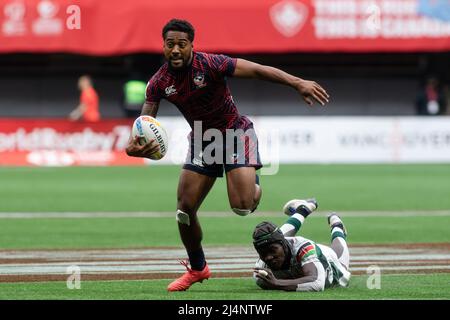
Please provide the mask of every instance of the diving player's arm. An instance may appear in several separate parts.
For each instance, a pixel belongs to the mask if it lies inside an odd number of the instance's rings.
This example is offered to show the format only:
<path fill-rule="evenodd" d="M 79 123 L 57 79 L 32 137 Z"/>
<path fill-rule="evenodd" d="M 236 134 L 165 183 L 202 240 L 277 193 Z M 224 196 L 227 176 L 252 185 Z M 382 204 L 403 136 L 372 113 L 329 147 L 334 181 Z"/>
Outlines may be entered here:
<path fill-rule="evenodd" d="M 233 76 L 241 78 L 254 78 L 286 85 L 291 87 L 298 91 L 308 105 L 313 106 L 313 99 L 322 105 L 324 105 L 329 101 L 329 95 L 320 85 L 313 81 L 305 80 L 287 73 L 279 69 L 272 67 L 263 65 L 242 59 L 237 59 L 235 70 Z"/>
<path fill-rule="evenodd" d="M 273 289 L 289 291 L 307 292 L 310 291 L 323 291 L 325 287 L 325 271 L 322 265 L 319 261 L 312 261 L 314 262 L 307 263 L 303 265 L 302 270 L 304 276 L 294 279 L 279 279 L 275 278 L 275 277 L 270 269 L 264 269 L 267 273 L 267 277 L 259 273 L 255 273 L 256 278 L 261 282 L 260 287 L 265 287 L 265 289 Z"/>
<path fill-rule="evenodd" d="M 159 150 L 159 146 L 155 142 L 155 140 L 152 140 L 148 143 L 144 145 L 139 145 L 139 137 L 133 137 L 130 135 L 127 148 L 126 147 L 126 152 L 128 156 L 149 158 L 153 153 Z M 144 102 L 141 112 L 141 116 L 147 115 L 149 116 L 156 117 L 159 107 L 159 103 L 155 102 Z"/>

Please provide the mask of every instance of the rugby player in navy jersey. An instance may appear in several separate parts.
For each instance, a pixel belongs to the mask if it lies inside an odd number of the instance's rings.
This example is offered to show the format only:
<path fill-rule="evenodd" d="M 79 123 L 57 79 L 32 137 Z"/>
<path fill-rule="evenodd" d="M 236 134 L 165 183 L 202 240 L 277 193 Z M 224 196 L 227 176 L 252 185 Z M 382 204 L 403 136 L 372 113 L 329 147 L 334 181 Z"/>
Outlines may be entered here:
<path fill-rule="evenodd" d="M 262 167 L 258 151 L 258 145 L 252 122 L 247 117 L 240 115 L 233 100 L 226 81 L 226 77 L 254 78 L 287 85 L 298 91 L 308 105 L 313 105 L 314 101 L 324 106 L 328 101 L 330 95 L 316 82 L 301 79 L 275 68 L 228 56 L 193 51 L 194 29 L 188 21 L 173 19 L 164 26 L 162 31 L 164 56 L 167 61 L 153 76 L 148 82 L 145 101 L 141 114 L 156 117 L 161 98 L 166 99 L 178 108 L 194 131 L 200 126 L 201 130 L 200 140 L 192 131 L 190 137 L 190 149 L 179 179 L 176 216 L 181 238 L 188 254 L 190 267 L 184 262 L 187 272 L 167 286 L 169 291 L 185 291 L 193 284 L 209 278 L 211 274 L 207 264 L 201 244 L 202 232 L 197 216 L 197 211 L 218 177 L 222 177 L 225 170 L 229 201 L 232 211 L 239 215 L 244 216 L 254 211 L 259 203 L 262 193 L 256 171 Z M 137 138 L 131 137 L 126 151 L 129 156 L 148 157 L 159 149 L 156 143 L 151 142 L 141 146 Z M 210 129 L 219 130 L 224 136 L 224 141 L 203 141 L 203 134 Z M 208 146 L 215 142 L 214 152 L 210 153 L 213 158 L 205 156 Z M 225 137 L 230 130 L 237 134 L 230 143 Z M 238 147 L 240 141 L 244 143 L 243 149 Z M 220 161 L 216 160 L 220 151 L 225 154 L 219 155 Z"/>

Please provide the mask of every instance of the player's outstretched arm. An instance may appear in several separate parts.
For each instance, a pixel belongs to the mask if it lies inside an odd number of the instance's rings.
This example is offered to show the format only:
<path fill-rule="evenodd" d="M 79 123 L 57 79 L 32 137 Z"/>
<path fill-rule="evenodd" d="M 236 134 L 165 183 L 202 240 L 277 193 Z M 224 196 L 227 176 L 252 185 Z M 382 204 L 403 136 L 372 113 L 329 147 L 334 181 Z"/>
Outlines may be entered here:
<path fill-rule="evenodd" d="M 140 145 L 138 137 L 134 137 L 130 136 L 126 150 L 127 156 L 150 158 L 151 155 L 159 150 L 159 147 L 155 140 L 152 140 L 148 143 L 144 145 Z M 159 103 L 153 103 L 145 102 L 142 108 L 141 115 L 150 115 L 148 116 L 156 117 L 159 107 Z"/>
<path fill-rule="evenodd" d="M 313 81 L 305 80 L 273 67 L 262 65 L 243 59 L 237 59 L 236 67 L 233 76 L 243 78 L 254 78 L 287 85 L 298 91 L 308 105 L 312 106 L 314 100 L 322 105 L 324 105 L 329 102 L 329 96 L 325 89 L 323 89 L 320 85 Z"/>

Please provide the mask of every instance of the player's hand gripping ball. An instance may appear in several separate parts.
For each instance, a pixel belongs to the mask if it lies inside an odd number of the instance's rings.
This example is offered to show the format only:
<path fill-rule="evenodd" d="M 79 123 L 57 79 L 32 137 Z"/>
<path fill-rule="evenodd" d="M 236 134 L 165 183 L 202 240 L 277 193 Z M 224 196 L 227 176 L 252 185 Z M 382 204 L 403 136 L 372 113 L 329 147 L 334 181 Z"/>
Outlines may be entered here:
<path fill-rule="evenodd" d="M 161 123 L 154 118 L 150 116 L 139 116 L 134 122 L 132 129 L 132 137 L 139 137 L 139 143 L 142 145 L 149 143 L 151 140 L 155 140 L 155 143 L 159 145 L 159 150 L 153 153 L 149 158 L 153 160 L 158 160 L 164 157 L 167 152 L 168 146 L 168 139 L 167 134 Z"/>

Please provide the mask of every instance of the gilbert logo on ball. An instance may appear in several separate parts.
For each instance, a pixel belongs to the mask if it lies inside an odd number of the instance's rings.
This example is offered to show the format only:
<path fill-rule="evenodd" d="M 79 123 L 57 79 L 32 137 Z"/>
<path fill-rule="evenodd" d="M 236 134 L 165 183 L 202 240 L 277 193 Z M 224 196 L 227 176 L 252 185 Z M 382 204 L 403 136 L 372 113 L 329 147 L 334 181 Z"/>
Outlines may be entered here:
<path fill-rule="evenodd" d="M 167 152 L 168 146 L 168 139 L 167 134 L 161 123 L 154 118 L 150 116 L 139 116 L 134 122 L 132 129 L 132 137 L 139 137 L 139 143 L 143 145 L 151 141 L 151 140 L 155 140 L 155 143 L 159 146 L 159 150 L 154 153 L 149 158 L 153 160 L 158 160 L 164 157 Z"/>

